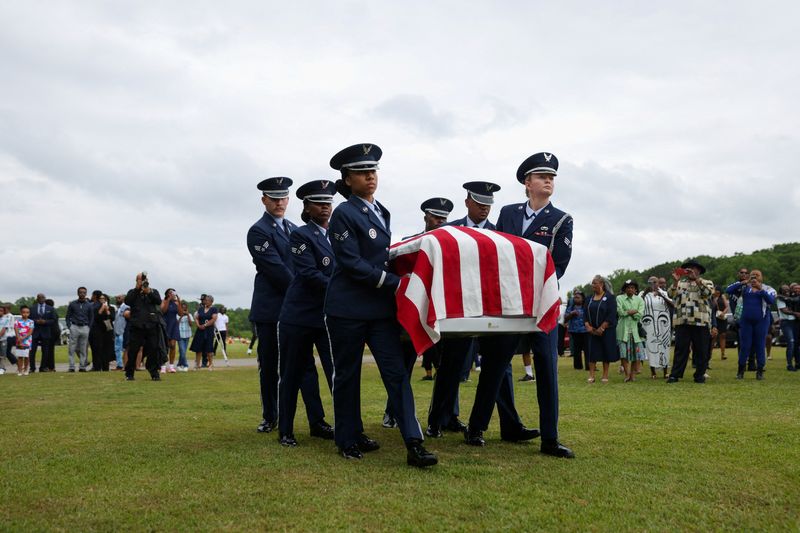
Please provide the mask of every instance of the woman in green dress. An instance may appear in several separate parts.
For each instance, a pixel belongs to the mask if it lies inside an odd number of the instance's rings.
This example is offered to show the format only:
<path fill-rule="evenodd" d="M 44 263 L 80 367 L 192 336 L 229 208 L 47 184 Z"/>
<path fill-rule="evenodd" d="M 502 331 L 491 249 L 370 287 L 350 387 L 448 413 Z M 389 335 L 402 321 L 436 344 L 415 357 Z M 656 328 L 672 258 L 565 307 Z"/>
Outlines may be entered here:
<path fill-rule="evenodd" d="M 622 286 L 622 294 L 616 298 L 618 320 L 616 328 L 616 333 L 619 350 L 625 374 L 625 382 L 632 382 L 641 369 L 641 363 L 646 357 L 643 341 L 639 334 L 639 324 L 644 313 L 644 300 L 637 294 L 639 290 L 637 282 L 633 280 L 626 280 Z"/>

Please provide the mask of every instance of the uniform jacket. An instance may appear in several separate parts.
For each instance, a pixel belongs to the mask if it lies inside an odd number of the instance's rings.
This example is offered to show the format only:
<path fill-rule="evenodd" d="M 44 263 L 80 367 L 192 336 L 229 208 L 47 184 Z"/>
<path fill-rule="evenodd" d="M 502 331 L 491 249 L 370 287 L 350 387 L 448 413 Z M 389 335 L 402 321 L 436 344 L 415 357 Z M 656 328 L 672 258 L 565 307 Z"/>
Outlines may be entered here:
<path fill-rule="evenodd" d="M 373 211 L 367 207 L 361 199 L 353 195 L 334 210 L 329 223 L 329 233 L 336 260 L 336 264 L 327 291 L 325 303 L 325 314 L 334 316 L 359 320 L 368 320 L 392 318 L 397 314 L 394 293 L 399 284 L 400 278 L 387 270 L 389 258 L 389 247 L 391 242 L 390 213 L 384 206 L 378 203 L 386 222 L 386 229 Z"/>
<path fill-rule="evenodd" d="M 249 320 L 253 322 L 278 322 L 279 317 L 285 294 L 293 278 L 293 268 L 290 254 L 289 237 L 270 214 L 265 212 L 262 216 L 249 230 L 247 236 L 247 246 L 253 262 L 256 267 L 256 273 Z M 297 230 L 297 226 L 285 219 L 291 231 Z"/>
<path fill-rule="evenodd" d="M 35 302 L 30 305 L 30 319 L 34 321 L 35 325 L 33 337 L 47 339 L 51 338 L 51 334 L 53 329 L 53 323 L 57 324 L 57 316 L 52 306 L 44 304 L 44 314 L 39 314 L 39 304 Z M 45 324 L 40 324 L 36 322 L 41 319 L 45 319 Z"/>
<path fill-rule="evenodd" d="M 467 226 L 467 216 L 449 222 L 445 225 L 456 226 Z M 483 229 L 491 230 L 495 230 L 497 229 L 494 224 L 493 224 L 487 219 Z"/>
<path fill-rule="evenodd" d="M 324 327 L 324 303 L 327 287 L 335 267 L 334 253 L 331 244 L 316 224 L 310 222 L 306 225 L 300 227 L 290 235 L 290 257 L 295 275 L 287 289 L 280 316 L 280 322 L 308 327 L 319 328 Z"/>
<path fill-rule="evenodd" d="M 561 278 L 566 270 L 570 261 L 573 232 L 573 220 L 571 216 L 567 216 L 554 236 L 552 231 L 566 213 L 556 208 L 550 203 L 541 210 L 523 234 L 522 229 L 526 202 L 518 204 L 513 204 L 502 207 L 497 224 L 497 230 L 531 240 L 549 248 L 552 240 L 553 246 L 551 253 L 554 263 L 557 278 Z"/>

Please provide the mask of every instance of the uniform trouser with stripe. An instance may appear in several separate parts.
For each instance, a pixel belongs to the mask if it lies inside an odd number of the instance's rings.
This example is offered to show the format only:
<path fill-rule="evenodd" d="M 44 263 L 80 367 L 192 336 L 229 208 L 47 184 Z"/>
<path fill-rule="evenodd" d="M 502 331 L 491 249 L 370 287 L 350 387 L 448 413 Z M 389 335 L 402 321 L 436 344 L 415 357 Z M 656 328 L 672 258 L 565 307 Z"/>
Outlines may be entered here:
<path fill-rule="evenodd" d="M 280 322 L 279 327 L 279 353 L 278 414 L 279 431 L 281 436 L 293 434 L 293 425 L 297 407 L 298 392 L 302 394 L 309 425 L 312 426 L 324 420 L 325 415 L 319 391 L 319 380 L 313 352 L 316 345 L 327 381 L 331 383 L 332 366 L 329 341 L 325 328 L 313 328 Z"/>
<path fill-rule="evenodd" d="M 517 431 L 522 425 L 514 405 L 513 390 L 510 363 L 519 342 L 519 335 L 496 335 L 479 337 L 482 368 L 479 379 L 469 423 L 470 429 L 483 431 L 487 429 L 496 403 L 498 409 L 502 433 Z"/>
<path fill-rule="evenodd" d="M 365 344 L 369 347 L 376 362 L 387 393 L 391 410 L 396 418 L 402 437 L 406 443 L 413 439 L 423 440 L 421 428 L 415 414 L 415 404 L 408 371 L 400 344 L 400 325 L 393 319 L 361 320 L 327 316 L 326 323 L 331 342 L 334 367 L 334 382 L 333 393 L 335 420 L 335 443 L 340 448 L 346 448 L 356 444 L 358 435 L 363 432 L 360 390 L 362 359 Z"/>
<path fill-rule="evenodd" d="M 459 389 L 463 369 L 467 361 L 472 359 L 475 339 L 467 337 L 462 338 L 441 339 L 441 362 L 436 374 L 428 417 L 428 425 L 435 428 L 445 427 L 454 418 L 459 417 Z"/>
<path fill-rule="evenodd" d="M 557 369 L 557 346 L 559 331 L 556 329 L 550 333 L 536 332 L 531 335 L 531 346 L 534 368 L 536 376 L 537 396 L 539 411 L 539 424 L 542 438 L 546 440 L 556 440 L 558 436 L 558 419 L 559 407 Z M 516 424 L 521 424 L 514 405 L 513 378 L 510 365 L 508 365 L 498 395 L 498 413 L 500 414 L 501 432 L 509 431 L 514 433 Z M 507 423 L 504 427 L 504 412 Z"/>
<path fill-rule="evenodd" d="M 410 381 L 417 358 L 417 356 L 413 344 L 409 341 L 405 340 L 401 340 L 401 347 L 404 357 L 404 366 L 406 367 Z M 385 413 L 394 418 L 396 418 L 389 403 L 388 396 L 385 408 Z"/>
<path fill-rule="evenodd" d="M 274 322 L 255 322 L 257 333 L 260 340 L 257 349 L 257 355 L 263 420 L 269 423 L 276 423 L 278 416 L 277 408 L 278 386 L 278 360 L 279 356 L 278 335 L 278 324 Z"/>

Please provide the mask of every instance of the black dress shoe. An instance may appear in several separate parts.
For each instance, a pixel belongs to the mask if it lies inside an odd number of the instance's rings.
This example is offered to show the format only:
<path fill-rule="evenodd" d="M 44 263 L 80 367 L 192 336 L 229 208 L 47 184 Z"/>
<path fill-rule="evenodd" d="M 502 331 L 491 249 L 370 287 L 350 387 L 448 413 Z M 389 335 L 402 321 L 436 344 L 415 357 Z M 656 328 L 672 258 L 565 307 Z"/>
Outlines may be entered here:
<path fill-rule="evenodd" d="M 81 368 L 77 371 L 82 372 L 86 372 L 88 371 L 84 368 Z"/>
<path fill-rule="evenodd" d="M 284 435 L 279 438 L 279 442 L 281 446 L 288 447 L 297 447 L 298 443 L 294 436 L 290 434 L 291 435 Z"/>
<path fill-rule="evenodd" d="M 433 381 L 433 377 L 428 375 L 426 375 L 421 378 L 421 381 Z"/>
<path fill-rule="evenodd" d="M 467 427 L 464 431 L 465 440 L 466 444 L 473 446 L 477 446 L 481 447 L 487 445 L 483 437 L 483 431 L 479 430 L 473 430 Z"/>
<path fill-rule="evenodd" d="M 69 370 L 68 368 L 68 373 L 74 373 L 75 371 L 75 369 L 74 368 L 70 368 Z"/>
<path fill-rule="evenodd" d="M 357 447 L 361 452 L 366 453 L 380 449 L 380 445 L 377 441 L 370 438 L 362 433 L 357 438 Z"/>
<path fill-rule="evenodd" d="M 440 438 L 443 436 L 442 432 L 438 426 L 434 426 L 430 425 L 426 428 L 425 433 L 425 435 L 432 438 Z"/>
<path fill-rule="evenodd" d="M 384 415 L 382 423 L 382 427 L 387 428 L 394 428 L 398 427 L 398 424 L 396 420 L 393 416 L 388 413 L 384 413 Z"/>
<path fill-rule="evenodd" d="M 667 383 L 676 383 L 680 380 L 678 378 L 671 376 L 670 376 L 667 381 Z"/>
<path fill-rule="evenodd" d="M 574 458 L 575 456 L 573 451 L 560 443 L 556 439 L 551 441 L 542 441 L 541 448 L 541 453 L 557 457 L 566 458 Z"/>
<path fill-rule="evenodd" d="M 426 450 L 422 444 L 422 441 L 413 438 L 407 445 L 408 452 L 407 455 L 407 465 L 423 468 L 438 464 L 438 460 L 436 455 Z"/>
<path fill-rule="evenodd" d="M 699 377 L 701 378 L 696 378 L 695 377 L 694 382 L 700 384 L 704 384 L 706 381 L 707 380 L 703 377 Z"/>
<path fill-rule="evenodd" d="M 528 428 L 522 425 L 516 432 L 510 433 L 503 433 L 501 430 L 501 439 L 508 442 L 522 442 L 534 439 L 540 436 L 540 431 L 535 428 Z"/>
<path fill-rule="evenodd" d="M 262 420 L 262 422 L 258 425 L 257 430 L 257 432 L 262 433 L 268 433 L 274 430 L 276 426 L 276 422 L 267 422 L 266 420 Z"/>
<path fill-rule="evenodd" d="M 126 375 L 125 377 L 126 381 L 134 381 L 135 379 L 133 375 Z"/>
<path fill-rule="evenodd" d="M 152 374 L 151 375 L 151 380 L 154 381 L 161 381 L 160 375 L 158 373 L 154 373 Z"/>
<path fill-rule="evenodd" d="M 759 380 L 763 380 L 764 378 L 764 370 L 762 369 L 758 369 L 756 372 L 756 379 Z"/>
<path fill-rule="evenodd" d="M 340 450 L 340 454 L 346 459 L 354 459 L 356 460 L 364 458 L 362 453 L 357 445 L 353 445 L 351 446 Z"/>
<path fill-rule="evenodd" d="M 447 431 L 463 433 L 468 426 L 465 424 L 456 417 L 452 417 L 448 423 L 445 427 Z"/>
<path fill-rule="evenodd" d="M 324 421 L 321 421 L 311 426 L 310 431 L 310 436 L 321 438 L 327 440 L 332 440 L 334 437 L 334 431 L 332 427 Z"/>

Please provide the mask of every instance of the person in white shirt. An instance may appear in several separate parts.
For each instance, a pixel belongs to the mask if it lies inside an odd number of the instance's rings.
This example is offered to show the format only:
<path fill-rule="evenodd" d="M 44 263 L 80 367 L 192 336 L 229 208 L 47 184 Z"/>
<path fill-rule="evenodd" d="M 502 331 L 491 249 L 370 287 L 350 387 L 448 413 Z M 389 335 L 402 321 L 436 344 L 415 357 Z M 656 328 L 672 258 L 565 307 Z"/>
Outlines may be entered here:
<path fill-rule="evenodd" d="M 219 306 L 219 311 L 216 322 L 214 324 L 215 328 L 219 333 L 223 343 L 227 345 L 227 327 L 229 320 L 225 306 Z M 215 351 L 216 353 L 217 344 L 215 341 Z M 222 348 L 226 350 L 226 345 Z"/>

